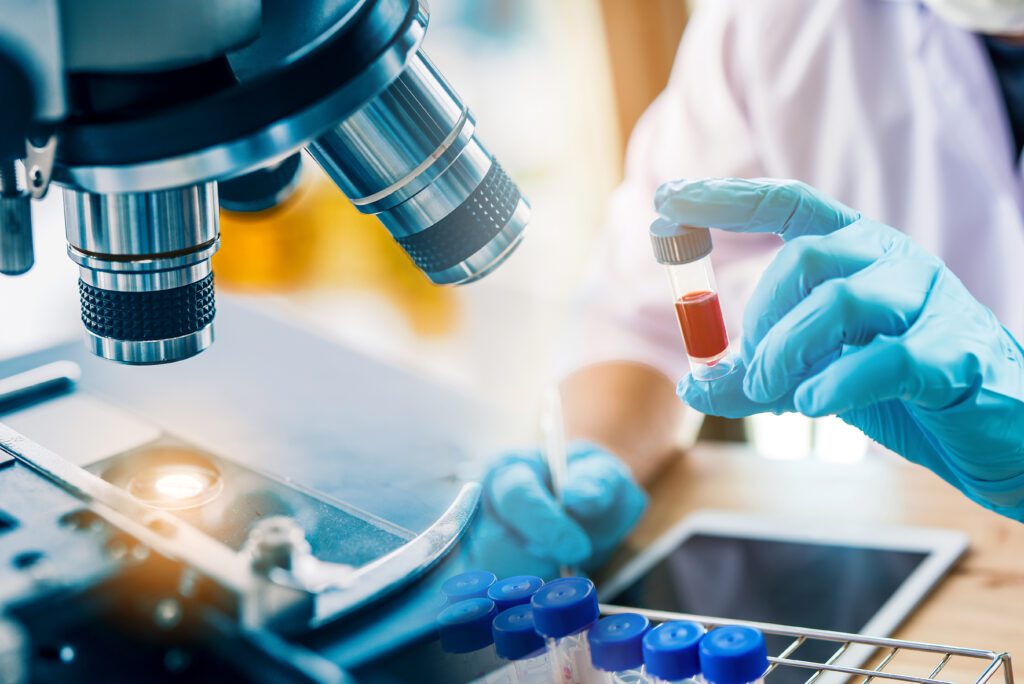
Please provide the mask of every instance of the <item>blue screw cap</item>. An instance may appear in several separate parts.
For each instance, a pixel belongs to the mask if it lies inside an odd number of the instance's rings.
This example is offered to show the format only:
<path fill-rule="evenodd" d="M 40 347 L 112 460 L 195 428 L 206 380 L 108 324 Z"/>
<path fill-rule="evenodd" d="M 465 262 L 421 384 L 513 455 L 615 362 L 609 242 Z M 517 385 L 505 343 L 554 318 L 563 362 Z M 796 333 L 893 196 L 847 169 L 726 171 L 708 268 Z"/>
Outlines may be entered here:
<path fill-rule="evenodd" d="M 706 633 L 704 627 L 697 623 L 686 621 L 674 621 L 661 624 L 646 634 L 643 639 L 643 649 L 644 663 L 648 673 L 663 680 L 674 681 L 693 677 L 701 672 L 699 649 L 700 642 Z"/>
<path fill-rule="evenodd" d="M 489 646 L 493 641 L 491 625 L 498 612 L 494 602 L 485 598 L 473 598 L 457 602 L 443 609 L 438 616 L 437 620 L 441 646 L 444 651 L 455 654 L 472 652 Z"/>
<path fill-rule="evenodd" d="M 742 684 L 759 680 L 768 668 L 767 651 L 763 635 L 759 630 L 744 626 L 726 626 L 711 631 L 702 640 L 700 646 L 700 661 L 702 673 L 706 681 L 712 684 Z"/>
<path fill-rule="evenodd" d="M 551 581 L 539 589 L 531 599 L 535 628 L 544 637 L 559 638 L 578 632 L 593 623 L 599 617 L 599 611 L 596 590 L 591 580 L 580 577 L 569 577 Z"/>
<path fill-rule="evenodd" d="M 644 616 L 634 613 L 622 613 L 600 619 L 588 633 L 592 664 L 598 669 L 610 672 L 637 669 L 643 665 L 643 639 L 651 627 L 649 620 Z"/>
<path fill-rule="evenodd" d="M 532 596 L 545 582 L 539 577 L 528 575 L 521 575 L 507 578 L 491 585 L 487 590 L 487 597 L 494 601 L 500 611 L 519 605 L 529 603 Z"/>
<path fill-rule="evenodd" d="M 521 604 L 502 611 L 494 619 L 492 625 L 493 638 L 497 654 L 503 658 L 511 660 L 519 660 L 532 656 L 544 648 L 544 638 L 535 631 L 532 607 L 528 604 Z"/>
<path fill-rule="evenodd" d="M 450 604 L 472 598 L 486 598 L 488 589 L 498 580 L 494 573 L 486 571 L 469 571 L 454 576 L 445 581 L 441 586 L 441 590 Z"/>

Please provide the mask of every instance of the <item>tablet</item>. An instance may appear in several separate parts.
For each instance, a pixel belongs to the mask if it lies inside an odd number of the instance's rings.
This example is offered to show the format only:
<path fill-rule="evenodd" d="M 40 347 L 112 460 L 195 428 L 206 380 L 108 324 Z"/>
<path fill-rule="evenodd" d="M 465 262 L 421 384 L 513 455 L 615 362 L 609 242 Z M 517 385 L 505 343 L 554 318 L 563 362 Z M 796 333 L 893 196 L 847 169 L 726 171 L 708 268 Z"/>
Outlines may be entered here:
<path fill-rule="evenodd" d="M 600 598 L 604 603 L 698 615 L 883 636 L 889 636 L 965 552 L 969 541 L 963 532 L 936 529 L 850 526 L 714 511 L 700 511 L 686 518 L 598 588 Z M 826 642 L 808 642 L 793 657 L 824 662 L 838 646 Z M 862 665 L 872 654 L 871 648 L 852 647 L 836 663 L 854 667 Z M 807 674 L 780 668 L 771 676 L 771 682 L 803 681 Z M 776 656 L 791 640 L 768 636 L 769 653 Z"/>

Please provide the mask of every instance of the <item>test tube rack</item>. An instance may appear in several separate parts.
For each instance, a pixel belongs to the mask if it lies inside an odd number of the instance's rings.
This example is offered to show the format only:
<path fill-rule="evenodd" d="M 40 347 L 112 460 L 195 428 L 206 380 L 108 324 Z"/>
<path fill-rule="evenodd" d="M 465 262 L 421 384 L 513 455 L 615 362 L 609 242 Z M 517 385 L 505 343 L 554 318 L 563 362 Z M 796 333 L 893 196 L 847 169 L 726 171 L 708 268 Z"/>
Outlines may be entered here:
<path fill-rule="evenodd" d="M 1001 672 L 1003 684 L 1013 684 L 1014 680 L 1009 654 L 979 649 L 958 647 L 824 630 L 798 628 L 773 624 L 724 619 L 670 612 L 601 604 L 601 614 L 606 615 L 627 612 L 642 614 L 654 623 L 678 620 L 685 620 L 700 623 L 708 630 L 725 625 L 746 625 L 757 628 L 767 635 L 775 635 L 792 640 L 779 653 L 769 655 L 770 666 L 765 675 L 765 684 L 772 684 L 771 673 L 781 668 L 794 668 L 808 672 L 807 684 L 822 684 L 826 681 L 847 681 L 859 684 L 878 684 L 883 680 L 921 684 L 986 684 Z M 822 641 L 838 644 L 835 652 L 823 663 L 795 657 L 802 646 L 809 641 Z M 942 674 L 951 662 L 972 661 L 970 669 L 979 673 L 968 678 L 943 679 Z M 897 666 L 902 654 L 915 656 L 909 659 L 919 666 L 925 656 L 934 664 L 926 675 L 909 673 L 909 668 L 901 671 Z M 838 661 L 860 649 L 866 660 L 873 655 L 871 669 L 843 665 Z"/>

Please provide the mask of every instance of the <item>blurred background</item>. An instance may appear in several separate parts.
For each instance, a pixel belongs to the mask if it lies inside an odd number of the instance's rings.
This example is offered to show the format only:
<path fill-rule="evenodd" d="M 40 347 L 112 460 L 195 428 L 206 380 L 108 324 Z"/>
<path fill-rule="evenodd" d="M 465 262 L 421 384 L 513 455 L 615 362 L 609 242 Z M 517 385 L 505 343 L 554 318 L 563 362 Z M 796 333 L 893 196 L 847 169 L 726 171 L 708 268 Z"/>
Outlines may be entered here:
<path fill-rule="evenodd" d="M 222 246 L 214 265 L 219 292 L 260 299 L 259 306 L 347 346 L 487 401 L 504 416 L 509 435 L 531 435 L 535 429 L 540 391 L 555 375 L 571 307 L 602 229 L 606 199 L 621 177 L 623 153 L 630 132 L 638 117 L 664 86 L 691 7 L 683 0 L 431 0 L 432 22 L 425 48 L 476 113 L 481 136 L 530 198 L 534 214 L 526 241 L 507 264 L 479 283 L 455 290 L 433 287 L 373 219 L 358 214 L 313 163 L 306 163 L 300 190 L 283 205 L 257 216 L 222 212 Z M 65 252 L 59 192 L 35 208 L 37 267 L 24 277 L 0 279 L 0 360 L 80 335 L 76 273 Z M 708 438 L 750 440 L 765 458 L 857 461 L 865 456 L 866 439 L 836 419 L 811 421 L 798 416 L 760 416 L 741 424 L 693 423 Z"/>

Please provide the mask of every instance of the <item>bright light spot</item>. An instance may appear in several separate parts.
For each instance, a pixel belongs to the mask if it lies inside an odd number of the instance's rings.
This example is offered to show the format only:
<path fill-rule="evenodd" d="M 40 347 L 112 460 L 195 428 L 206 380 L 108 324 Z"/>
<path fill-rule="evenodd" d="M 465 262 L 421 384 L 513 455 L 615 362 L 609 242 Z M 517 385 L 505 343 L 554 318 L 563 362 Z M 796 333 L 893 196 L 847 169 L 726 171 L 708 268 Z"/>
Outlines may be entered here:
<path fill-rule="evenodd" d="M 134 468 L 126 485 L 120 483 L 123 479 L 117 482 L 136 498 L 147 505 L 168 510 L 181 510 L 201 506 L 216 498 L 222 490 L 223 484 L 218 471 L 212 464 L 206 465 L 196 462 L 168 462 L 148 463 L 144 461 Z"/>
<path fill-rule="evenodd" d="M 751 416 L 748 420 L 752 444 L 757 452 L 766 458 L 776 460 L 799 460 L 808 458 L 811 454 L 812 437 L 811 420 L 799 414 L 791 414 L 775 415 L 766 413 Z"/>
<path fill-rule="evenodd" d="M 867 437 L 857 429 L 834 416 L 817 419 L 814 440 L 814 453 L 820 460 L 842 463 L 856 463 L 864 460 L 868 452 L 870 443 Z"/>
<path fill-rule="evenodd" d="M 202 493 L 208 485 L 207 479 L 192 473 L 171 473 L 159 477 L 153 484 L 155 490 L 160 494 L 171 499 L 182 500 L 195 497 Z"/>

